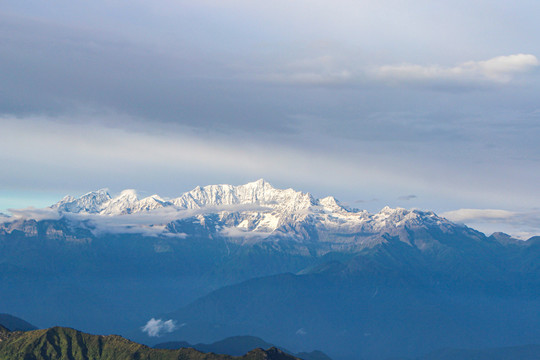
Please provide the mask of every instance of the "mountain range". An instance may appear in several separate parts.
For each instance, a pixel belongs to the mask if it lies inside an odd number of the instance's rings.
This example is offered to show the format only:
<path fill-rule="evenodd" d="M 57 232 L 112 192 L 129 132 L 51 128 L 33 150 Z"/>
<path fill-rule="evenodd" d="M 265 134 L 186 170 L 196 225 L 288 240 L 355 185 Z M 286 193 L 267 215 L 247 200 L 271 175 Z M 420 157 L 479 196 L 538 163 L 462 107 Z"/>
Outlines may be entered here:
<path fill-rule="evenodd" d="M 161 343 L 155 345 L 154 348 L 163 349 L 169 349 L 192 348 L 202 352 L 207 352 L 237 356 L 243 355 L 253 349 L 259 348 L 266 349 L 276 347 L 276 346 L 267 342 L 260 338 L 252 336 L 232 336 L 210 344 L 199 343 L 197 344 L 191 344 L 184 341 L 177 341 Z M 327 355 L 320 351 L 304 352 L 295 354 L 288 350 L 279 347 L 283 351 L 304 360 L 331 360 Z"/>
<path fill-rule="evenodd" d="M 374 214 L 344 206 L 332 197 L 317 199 L 310 194 L 290 189 L 276 189 L 262 179 L 242 186 L 214 185 L 196 188 L 171 200 L 154 195 L 140 200 L 134 190 L 126 190 L 114 198 L 105 190 L 94 191 L 78 198 L 66 197 L 48 208 L 15 211 L 0 223 L 0 284 L 7 295 L 0 298 L 0 309 L 22 315 L 38 325 L 49 326 L 59 323 L 94 332 L 120 332 L 135 340 L 149 344 L 166 341 L 212 342 L 239 334 L 258 336 L 297 352 L 319 348 L 335 359 L 375 359 L 387 357 L 415 357 L 443 347 L 462 348 L 508 346 L 532 343 L 540 336 L 540 237 L 519 241 L 499 232 L 489 236 L 461 224 L 454 223 L 429 211 L 385 208 Z M 148 332 L 149 324 L 162 324 Z"/>
<path fill-rule="evenodd" d="M 59 327 L 44 329 L 39 331 L 25 321 L 8 314 L 3 314 L 0 324 L 0 359 L 51 360 L 74 359 L 78 360 L 135 359 L 170 359 L 195 360 L 199 359 L 212 360 L 232 360 L 236 359 L 255 360 L 263 359 L 268 360 L 330 360 L 324 353 L 316 351 L 309 353 L 301 353 L 294 357 L 259 338 L 250 336 L 240 336 L 227 338 L 212 344 L 198 344 L 194 345 L 184 342 L 170 342 L 156 345 L 154 349 L 169 349 L 174 351 L 155 351 L 143 345 L 135 343 L 116 335 L 103 336 L 87 334 L 74 329 Z M 414 360 L 537 360 L 540 354 L 540 345 L 530 345 L 481 349 L 442 349 L 431 352 Z M 16 322 L 32 329 L 12 331 L 5 327 L 6 322 Z M 409 358 L 393 358 L 388 360 L 413 360 Z"/>

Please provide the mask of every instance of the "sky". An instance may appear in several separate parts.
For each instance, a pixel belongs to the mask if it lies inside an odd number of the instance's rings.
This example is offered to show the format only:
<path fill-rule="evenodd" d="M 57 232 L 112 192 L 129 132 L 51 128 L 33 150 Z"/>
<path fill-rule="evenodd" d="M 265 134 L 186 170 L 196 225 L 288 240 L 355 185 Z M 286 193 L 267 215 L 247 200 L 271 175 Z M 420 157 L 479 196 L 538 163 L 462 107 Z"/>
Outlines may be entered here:
<path fill-rule="evenodd" d="M 540 234 L 540 42 L 539 1 L 509 1 L 339 0 L 276 0 L 271 2 L 235 0 L 168 0 L 23 1 L 4 0 L 0 5 L 0 162 L 0 212 L 31 206 L 44 207 L 68 194 L 77 195 L 105 187 L 114 193 L 126 188 L 136 188 L 141 195 L 159 194 L 171 198 L 202 184 L 241 184 L 261 178 L 280 188 L 293 188 L 322 196 L 333 195 L 349 206 L 377 212 L 382 206 L 428 209 L 486 232 L 503 231 L 522 238 Z"/>

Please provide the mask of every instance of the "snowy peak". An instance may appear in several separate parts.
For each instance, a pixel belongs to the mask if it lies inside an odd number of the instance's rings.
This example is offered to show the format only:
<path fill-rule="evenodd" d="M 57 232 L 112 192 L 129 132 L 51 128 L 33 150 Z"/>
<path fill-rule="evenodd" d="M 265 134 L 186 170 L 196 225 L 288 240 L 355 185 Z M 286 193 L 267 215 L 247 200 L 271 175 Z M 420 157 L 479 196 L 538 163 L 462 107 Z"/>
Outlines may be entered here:
<path fill-rule="evenodd" d="M 62 212 L 115 216 L 151 211 L 162 208 L 169 207 L 178 211 L 187 210 L 201 210 L 205 212 L 220 213 L 220 219 L 223 227 L 239 232 L 265 233 L 269 234 L 278 231 L 286 232 L 301 223 L 315 224 L 317 228 L 332 232 L 353 234 L 363 232 L 393 231 L 392 229 L 405 226 L 425 226 L 429 225 L 444 226 L 451 224 L 448 220 L 438 217 L 432 212 L 385 207 L 378 213 L 370 214 L 366 211 L 355 211 L 347 209 L 331 196 L 316 200 L 311 194 L 291 189 L 278 189 L 261 179 L 242 185 L 235 186 L 225 184 L 217 185 L 199 186 L 171 200 L 164 199 L 156 194 L 139 200 L 136 190 L 126 189 L 113 199 L 105 189 L 88 193 L 78 198 L 66 197 L 51 207 Z"/>
<path fill-rule="evenodd" d="M 224 184 L 218 185 L 199 186 L 175 199 L 167 200 L 155 195 L 139 200 L 137 192 L 131 189 L 124 190 L 113 199 L 105 189 L 92 192 L 84 195 L 77 199 L 70 196 L 66 197 L 51 207 L 62 212 L 107 215 L 120 215 L 153 210 L 164 207 L 175 207 L 179 209 L 191 209 L 220 208 L 226 211 L 229 206 L 232 211 L 234 205 L 254 205 L 254 207 L 266 207 L 283 214 L 290 214 L 308 210 L 314 207 L 321 206 L 329 210 L 343 210 L 336 200 L 332 197 L 321 199 L 322 203 L 310 194 L 290 189 L 277 189 L 263 179 L 242 185 L 236 186 Z"/>
<path fill-rule="evenodd" d="M 275 188 L 267 182 L 262 179 L 239 186 L 225 185 L 211 185 L 203 187 L 198 187 L 173 200 L 172 203 L 180 207 L 191 209 L 232 205 L 252 205 L 269 206 L 273 208 L 277 207 L 284 211 L 292 212 L 308 208 L 316 203 L 315 199 L 309 194 L 296 191 L 292 189 L 281 190 Z"/>
<path fill-rule="evenodd" d="M 390 236 L 411 244 L 410 234 L 416 231 L 425 235 L 431 231 L 452 234 L 462 232 L 465 227 L 453 223 L 430 212 L 386 207 L 373 214 L 363 210 L 348 209 L 332 196 L 316 199 L 311 194 L 291 189 L 278 189 L 262 179 L 242 185 L 235 186 L 224 184 L 218 185 L 198 186 L 176 198 L 166 199 L 154 195 L 140 199 L 134 189 L 123 190 L 118 196 L 111 197 L 105 189 L 86 194 L 78 198 L 66 197 L 51 207 L 57 211 L 94 215 L 92 219 L 98 229 L 102 220 L 105 231 L 150 233 L 154 236 L 170 236 L 178 233 L 189 234 L 194 225 L 203 235 L 207 230 L 210 237 L 222 237 L 225 241 L 241 245 L 268 241 L 278 243 L 281 239 L 286 243 L 299 245 L 295 251 L 302 252 L 317 242 L 317 251 L 353 251 L 383 242 Z M 424 237 L 415 243 L 424 248 L 434 245 Z M 128 214 L 144 213 L 135 220 Z M 189 225 L 186 230 L 181 227 L 187 217 Z M 112 222 L 101 216 L 116 216 Z M 164 212 L 155 211 L 163 208 L 167 208 Z M 113 222 L 116 230 L 110 230 Z M 152 216 L 145 215 L 152 212 Z"/>
<path fill-rule="evenodd" d="M 387 206 L 377 213 L 372 216 L 373 221 L 381 227 L 390 224 L 396 227 L 407 224 L 412 225 L 421 225 L 434 224 L 451 223 L 447 220 L 439 217 L 434 213 L 430 211 L 423 211 L 414 209 L 410 210 L 402 208 L 391 208 Z"/>
<path fill-rule="evenodd" d="M 329 196 L 318 200 L 318 202 L 325 210 L 332 211 L 345 211 L 346 209 L 340 204 L 338 200 L 331 196 Z"/>
<path fill-rule="evenodd" d="M 112 199 L 108 202 L 104 204 L 103 208 L 101 209 L 100 214 L 105 215 L 114 215 L 131 213 L 133 209 L 137 204 L 139 200 L 136 191 L 132 189 L 126 189 L 121 192 L 120 195 Z"/>
<path fill-rule="evenodd" d="M 91 192 L 84 195 L 77 199 L 71 196 L 67 196 L 57 203 L 51 206 L 52 209 L 56 209 L 62 212 L 86 214 L 109 215 L 120 215 L 152 210 L 166 206 L 170 206 L 173 204 L 156 195 L 153 195 L 149 197 L 139 200 L 136 190 L 130 189 L 123 190 L 118 196 L 112 198 L 106 189 L 96 191 Z"/>
<path fill-rule="evenodd" d="M 96 191 L 90 192 L 84 195 L 77 199 L 70 196 L 65 197 L 59 202 L 51 206 L 51 208 L 56 209 L 63 212 L 80 213 L 87 213 L 92 214 L 99 213 L 102 209 L 103 205 L 111 200 L 111 197 L 107 189 L 101 189 Z"/>

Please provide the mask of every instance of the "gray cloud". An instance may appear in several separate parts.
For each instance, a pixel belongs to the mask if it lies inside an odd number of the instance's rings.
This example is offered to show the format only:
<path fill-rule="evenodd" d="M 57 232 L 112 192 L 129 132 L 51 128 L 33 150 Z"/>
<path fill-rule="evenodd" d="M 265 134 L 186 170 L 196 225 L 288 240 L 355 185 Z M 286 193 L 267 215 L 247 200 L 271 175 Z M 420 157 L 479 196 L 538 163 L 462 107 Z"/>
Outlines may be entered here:
<path fill-rule="evenodd" d="M 540 47 L 535 35 L 540 29 L 536 16 L 540 3 L 527 0 L 513 4 L 499 0 L 481 4 L 449 3 L 379 1 L 375 2 L 344 1 L 338 6 L 328 0 L 317 1 L 316 7 L 309 0 L 261 2 L 238 1 L 133 1 L 129 7 L 103 0 L 84 3 L 55 0 L 50 2 L 6 0 L 0 13 L 0 78 L 0 160 L 9 171 L 0 173 L 0 186 L 11 195 L 37 189 L 54 194 L 105 187 L 116 190 L 132 187 L 168 195 L 206 183 L 241 183 L 263 176 L 278 185 L 290 186 L 323 195 L 332 194 L 344 201 L 377 197 L 390 205 L 407 192 L 418 194 L 415 205 L 439 211 L 464 207 L 517 209 L 532 206 L 539 195 L 537 162 L 540 156 L 537 95 L 540 90 L 540 73 L 536 65 Z M 14 203 L 0 199 L 0 210 Z"/>
<path fill-rule="evenodd" d="M 472 220 L 490 220 L 494 221 L 505 220 L 515 217 L 518 215 L 517 213 L 505 210 L 495 209 L 459 209 L 440 214 L 452 221 L 461 222 Z"/>
<path fill-rule="evenodd" d="M 52 190 L 56 193 L 62 193 L 68 189 L 76 189 L 82 193 L 92 189 L 108 187 L 115 191 L 127 188 L 148 189 L 163 196 L 174 196 L 197 185 L 213 183 L 244 183 L 252 179 L 263 177 L 277 185 L 311 191 L 319 196 L 334 195 L 346 202 L 361 198 L 368 199 L 376 195 L 384 203 L 392 205 L 394 200 L 406 192 L 412 191 L 424 200 L 415 205 L 436 210 L 438 201 L 458 207 L 473 201 L 504 201 L 506 207 L 518 204 L 532 206 L 531 197 L 538 189 L 535 183 L 527 180 L 534 178 L 535 168 L 506 158 L 518 151 L 533 153 L 537 144 L 534 140 L 534 130 L 528 131 L 524 138 L 521 133 L 513 134 L 508 130 L 494 135 L 493 120 L 486 124 L 479 123 L 480 128 L 487 130 L 472 141 L 440 138 L 437 142 L 420 139 L 406 142 L 376 139 L 365 142 L 347 138 L 341 138 L 320 127 L 320 135 L 307 135 L 300 141 L 295 137 L 283 140 L 248 138 L 238 141 L 235 136 L 226 137 L 211 133 L 201 133 L 185 127 L 161 127 L 166 133 L 147 130 L 144 121 L 121 119 L 132 126 L 130 130 L 123 128 L 121 123 L 106 124 L 88 118 L 75 122 L 46 117 L 24 118 L 5 118 L 0 118 L 4 130 L 0 135 L 0 160 L 13 171 L 1 173 L 0 178 L 5 187 L 26 186 Z M 521 186 L 515 189 L 512 197 L 502 196 L 499 186 L 506 188 L 508 181 L 519 181 Z M 483 137 L 490 142 L 497 138 L 504 141 L 500 147 L 483 147 Z M 321 141 L 322 132 L 336 141 Z M 490 177 L 487 185 L 474 179 Z M 462 126 L 459 121 L 451 126 Z M 520 149 L 510 144 L 519 144 Z M 470 130 L 477 126 L 472 123 Z"/>
<path fill-rule="evenodd" d="M 419 196 L 417 196 L 413 194 L 409 195 L 407 195 L 401 196 L 397 199 L 406 201 L 415 199 Z"/>
<path fill-rule="evenodd" d="M 374 202 L 379 201 L 379 199 L 375 198 L 373 198 L 368 200 L 358 199 L 360 200 L 355 200 L 354 203 L 361 204 L 359 203 L 363 203 Z"/>
<path fill-rule="evenodd" d="M 466 224 L 489 233 L 499 231 L 506 232 L 518 238 L 527 239 L 531 237 L 540 235 L 540 211 L 536 210 L 530 211 L 511 211 L 499 209 L 459 209 L 442 213 L 441 216 L 445 217 L 452 221 Z"/>

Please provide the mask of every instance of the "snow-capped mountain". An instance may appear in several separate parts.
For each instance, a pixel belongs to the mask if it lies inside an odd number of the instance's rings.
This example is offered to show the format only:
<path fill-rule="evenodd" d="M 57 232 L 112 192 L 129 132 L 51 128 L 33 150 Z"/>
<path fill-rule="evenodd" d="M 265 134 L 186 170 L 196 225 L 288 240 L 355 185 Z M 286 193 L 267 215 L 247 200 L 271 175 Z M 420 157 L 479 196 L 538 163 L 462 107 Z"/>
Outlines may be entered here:
<path fill-rule="evenodd" d="M 232 314 L 232 324 L 254 317 L 240 311 L 271 309 L 255 322 L 234 330 L 242 333 L 276 317 L 275 333 L 288 337 L 298 336 L 298 330 L 305 328 L 303 338 L 323 328 L 324 334 L 312 341 L 322 341 L 331 330 L 339 340 L 345 334 L 363 334 L 367 331 L 385 338 L 388 331 L 363 328 L 365 320 L 376 306 L 382 305 L 375 322 L 400 329 L 409 319 L 425 318 L 423 299 L 441 290 L 447 295 L 454 288 L 476 291 L 501 281 L 501 288 L 524 290 L 527 302 L 531 295 L 540 293 L 539 241 L 520 242 L 500 234 L 490 237 L 465 226 L 453 223 L 428 211 L 385 208 L 375 214 L 342 206 L 334 197 L 317 198 L 306 192 L 275 188 L 262 180 L 238 186 L 218 185 L 198 187 L 175 198 L 165 199 L 156 195 L 140 198 L 134 190 L 126 190 L 113 197 L 106 189 L 88 193 L 78 198 L 67 197 L 48 208 L 22 210 L 0 219 L 0 284 L 11 296 L 0 296 L 0 307 L 20 314 L 30 310 L 45 323 L 57 323 L 60 318 L 67 325 L 101 329 L 103 325 L 127 322 L 140 333 L 140 323 L 149 319 L 144 314 L 162 314 L 222 286 L 271 275 L 268 279 L 251 282 L 241 292 L 248 303 L 239 302 L 237 292 L 214 294 L 198 308 L 191 308 L 177 318 L 179 324 L 188 323 L 181 331 L 201 329 L 201 335 L 227 328 L 227 319 L 220 318 L 221 310 L 212 306 L 216 304 Z M 426 309 L 441 308 L 445 314 L 449 303 L 461 303 L 461 299 L 434 298 Z M 352 327 L 345 329 L 331 322 L 340 309 L 348 309 L 338 323 L 350 323 Z M 249 304 L 258 294 L 269 295 L 268 302 Z M 323 313 L 329 314 L 329 322 L 311 323 Z M 349 322 L 351 311 L 358 311 L 357 321 Z M 395 284 L 400 292 L 388 292 L 389 283 Z M 440 317 L 428 329 L 440 328 Z M 402 318 L 412 308 L 416 309 L 411 318 Z M 292 310 L 283 317 L 277 317 L 284 308 Z M 406 333 L 390 341 L 406 341 Z M 326 301 L 320 302 L 322 290 L 327 291 Z M 287 333 L 282 332 L 284 323 L 289 323 Z M 511 307 L 500 313 L 513 314 Z M 287 319 L 308 314 L 292 322 Z M 465 311 L 468 319 L 475 311 Z M 216 315 L 215 319 L 196 318 Z M 488 322 L 480 330 L 494 325 Z M 38 291 L 39 297 L 27 296 Z M 314 300 L 320 307 L 309 305 Z M 504 317 L 499 324 L 508 324 Z M 185 313 L 195 318 L 185 319 Z"/>
<path fill-rule="evenodd" d="M 213 185 L 198 187 L 173 199 L 164 199 L 156 195 L 139 199 L 135 190 L 125 190 L 113 198 L 105 189 L 91 192 L 79 198 L 67 197 L 50 207 L 63 214 L 93 215 L 93 219 L 99 226 L 100 218 L 116 217 L 118 222 L 126 221 L 131 231 L 138 226 L 150 227 L 163 234 L 175 233 L 190 234 L 181 223 L 186 221 L 199 227 L 199 234 L 204 233 L 210 237 L 221 236 L 229 242 L 240 244 L 291 242 L 305 245 L 300 252 L 313 251 L 313 247 L 317 248 L 316 252 L 343 251 L 353 251 L 385 241 L 382 235 L 397 236 L 404 242 L 411 242 L 406 228 L 435 228 L 443 232 L 469 231 L 464 227 L 453 223 L 430 212 L 386 207 L 376 214 L 371 214 L 364 210 L 357 210 L 344 207 L 333 196 L 318 199 L 307 193 L 290 189 L 278 189 L 261 179 L 242 185 Z M 137 225 L 133 225 L 133 218 L 139 216 L 145 218 L 145 222 L 137 221 Z M 418 247 L 427 247 L 428 243 L 417 243 Z"/>
<path fill-rule="evenodd" d="M 100 213 L 106 203 L 107 204 L 111 199 L 111 197 L 106 189 L 102 189 L 100 190 L 91 192 L 84 195 L 77 199 L 71 196 L 67 196 L 51 207 L 60 211 L 75 213 L 84 213 L 91 214 Z"/>
<path fill-rule="evenodd" d="M 283 190 L 275 188 L 265 181 L 261 179 L 257 181 L 238 186 L 226 185 L 211 185 L 203 187 L 199 186 L 177 198 L 165 200 L 157 195 L 153 195 L 139 200 L 136 191 L 131 189 L 122 191 L 119 195 L 113 198 L 106 189 L 97 190 L 86 194 L 77 199 L 70 196 L 66 197 L 50 207 L 63 212 L 108 215 L 121 215 L 153 210 L 158 208 L 169 207 L 175 207 L 179 209 L 198 209 L 214 207 L 223 207 L 233 205 L 256 205 L 274 208 L 285 213 L 292 213 L 307 209 L 312 206 L 321 205 L 338 209 L 342 209 L 333 198 L 324 199 L 319 203 L 310 193 L 304 193 L 290 189 Z"/>

